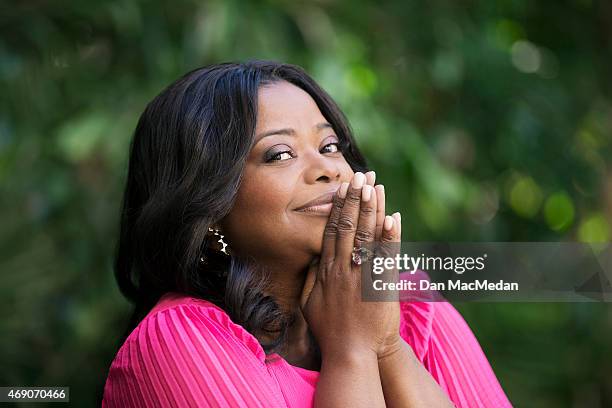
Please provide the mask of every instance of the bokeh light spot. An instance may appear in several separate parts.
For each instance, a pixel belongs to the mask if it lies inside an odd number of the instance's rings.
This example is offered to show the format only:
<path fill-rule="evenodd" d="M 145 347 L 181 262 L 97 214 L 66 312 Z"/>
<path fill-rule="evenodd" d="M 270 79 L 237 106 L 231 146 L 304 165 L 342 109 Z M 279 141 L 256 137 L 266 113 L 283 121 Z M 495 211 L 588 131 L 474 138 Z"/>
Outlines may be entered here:
<path fill-rule="evenodd" d="M 575 212 L 573 201 L 566 192 L 563 191 L 552 194 L 546 201 L 544 207 L 544 213 L 547 224 L 552 230 L 559 231 L 565 230 L 573 223 Z"/>

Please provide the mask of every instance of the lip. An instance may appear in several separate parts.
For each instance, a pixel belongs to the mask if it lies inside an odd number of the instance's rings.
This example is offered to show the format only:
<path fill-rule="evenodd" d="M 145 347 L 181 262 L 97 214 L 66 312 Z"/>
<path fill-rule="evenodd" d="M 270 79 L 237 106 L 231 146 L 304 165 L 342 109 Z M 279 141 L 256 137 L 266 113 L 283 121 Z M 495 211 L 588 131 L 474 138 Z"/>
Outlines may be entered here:
<path fill-rule="evenodd" d="M 337 190 L 337 189 L 327 192 L 314 199 L 299 207 L 294 209 L 294 211 L 302 212 L 307 213 L 322 214 L 326 214 L 328 215 L 331 211 L 333 198 Z"/>

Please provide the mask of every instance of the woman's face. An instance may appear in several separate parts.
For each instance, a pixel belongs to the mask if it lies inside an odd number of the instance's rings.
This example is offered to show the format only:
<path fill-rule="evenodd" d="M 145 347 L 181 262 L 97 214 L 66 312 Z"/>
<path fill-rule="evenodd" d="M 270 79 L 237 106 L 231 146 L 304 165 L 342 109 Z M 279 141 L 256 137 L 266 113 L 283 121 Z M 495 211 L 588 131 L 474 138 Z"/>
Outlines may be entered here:
<path fill-rule="evenodd" d="M 338 148 L 339 138 L 310 95 L 298 87 L 284 80 L 260 88 L 258 94 L 258 113 L 255 135 L 255 144 L 249 155 L 235 203 L 231 211 L 220 223 L 221 229 L 231 250 L 253 256 L 256 260 L 305 265 L 316 255 L 320 254 L 324 228 L 328 219 L 332 196 L 342 182 L 351 180 L 353 171 Z M 299 209 L 311 201 L 322 197 L 327 204 L 303 210 Z"/>

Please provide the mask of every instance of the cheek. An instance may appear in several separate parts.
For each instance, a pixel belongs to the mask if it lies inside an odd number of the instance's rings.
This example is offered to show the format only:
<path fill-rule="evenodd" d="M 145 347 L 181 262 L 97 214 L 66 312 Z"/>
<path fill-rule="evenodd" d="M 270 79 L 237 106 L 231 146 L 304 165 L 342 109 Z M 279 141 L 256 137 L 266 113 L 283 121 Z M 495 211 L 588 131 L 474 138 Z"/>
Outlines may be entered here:
<path fill-rule="evenodd" d="M 291 221 L 288 216 L 293 190 L 294 183 L 287 177 L 274 179 L 245 175 L 244 180 L 232 209 L 224 221 L 224 229 L 230 239 L 242 249 L 250 252 L 262 250 L 262 246 L 274 246 L 277 239 L 286 240 L 291 231 Z"/>
<path fill-rule="evenodd" d="M 223 222 L 222 227 L 228 239 L 228 244 L 241 251 L 250 254 L 264 254 L 274 256 L 295 256 L 299 253 L 320 253 L 324 229 L 328 218 L 310 216 L 295 212 L 291 209 L 297 204 L 292 200 L 300 187 L 299 175 L 285 170 L 278 173 L 253 171 L 247 168 L 233 208 Z M 339 166 L 340 174 L 340 181 L 350 181 L 354 173 L 344 158 Z"/>

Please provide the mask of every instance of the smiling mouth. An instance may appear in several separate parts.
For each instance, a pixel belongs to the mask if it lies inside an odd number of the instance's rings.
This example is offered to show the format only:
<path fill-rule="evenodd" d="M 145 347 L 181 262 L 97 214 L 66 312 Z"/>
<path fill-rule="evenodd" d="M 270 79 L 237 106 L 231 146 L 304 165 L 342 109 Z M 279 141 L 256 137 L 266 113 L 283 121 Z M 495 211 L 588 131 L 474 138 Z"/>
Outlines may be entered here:
<path fill-rule="evenodd" d="M 330 203 L 326 203 L 322 204 L 314 205 L 300 209 L 294 211 L 298 212 L 312 215 L 325 216 L 329 216 L 330 213 L 333 205 L 330 201 Z"/>
<path fill-rule="evenodd" d="M 329 216 L 330 213 L 333 206 L 333 198 L 337 192 L 338 187 L 325 193 L 314 199 L 308 202 L 304 205 L 298 208 L 295 208 L 294 211 L 299 212 L 306 214 L 322 216 Z"/>

